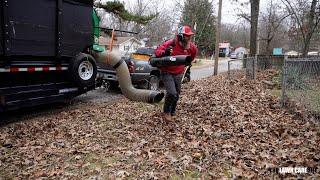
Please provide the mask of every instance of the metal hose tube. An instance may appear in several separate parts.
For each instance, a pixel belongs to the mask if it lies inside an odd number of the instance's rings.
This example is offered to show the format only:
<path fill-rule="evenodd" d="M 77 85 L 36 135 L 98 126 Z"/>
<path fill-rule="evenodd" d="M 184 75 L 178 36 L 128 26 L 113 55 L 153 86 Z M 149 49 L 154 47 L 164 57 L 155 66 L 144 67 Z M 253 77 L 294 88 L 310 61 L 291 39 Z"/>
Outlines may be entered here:
<path fill-rule="evenodd" d="M 98 53 L 94 53 L 94 55 L 97 61 L 108 64 L 115 68 L 118 80 L 121 90 L 125 97 L 126 97 L 131 100 L 151 103 L 155 103 L 159 102 L 163 99 L 164 95 L 164 93 L 162 92 L 150 90 L 137 89 L 133 87 L 131 80 L 129 71 L 127 66 L 125 62 L 120 57 L 119 53 L 112 51 L 113 52 L 107 51 L 109 52 L 103 51 L 105 52 Z"/>
<path fill-rule="evenodd" d="M 192 60 L 191 56 L 183 55 L 178 55 L 176 56 L 169 56 L 158 58 L 154 57 L 150 58 L 150 60 L 149 62 L 151 66 L 156 67 L 172 66 L 181 65 L 190 65 Z"/>

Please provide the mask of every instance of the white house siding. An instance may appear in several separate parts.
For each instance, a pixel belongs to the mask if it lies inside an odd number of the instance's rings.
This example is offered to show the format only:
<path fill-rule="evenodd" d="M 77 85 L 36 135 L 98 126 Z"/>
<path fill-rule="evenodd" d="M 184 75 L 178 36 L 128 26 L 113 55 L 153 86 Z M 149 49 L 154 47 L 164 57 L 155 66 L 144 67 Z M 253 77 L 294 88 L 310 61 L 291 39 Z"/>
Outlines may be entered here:
<path fill-rule="evenodd" d="M 138 48 L 142 46 L 142 45 L 139 41 L 134 38 L 126 37 L 118 37 L 118 41 L 115 41 L 114 40 L 112 49 L 120 52 L 122 56 L 126 56 L 133 52 Z M 105 49 L 109 49 L 110 39 L 111 38 L 100 37 L 99 39 L 99 43 L 100 45 L 104 45 L 107 48 Z"/>
<path fill-rule="evenodd" d="M 135 40 L 130 40 L 125 42 L 121 44 L 120 43 L 119 50 L 123 55 L 132 53 L 133 52 L 142 45 L 138 44 Z"/>
<path fill-rule="evenodd" d="M 235 52 L 238 58 L 243 58 L 245 54 L 248 54 L 247 50 L 245 50 L 247 49 L 243 47 L 239 47 L 235 49 Z"/>

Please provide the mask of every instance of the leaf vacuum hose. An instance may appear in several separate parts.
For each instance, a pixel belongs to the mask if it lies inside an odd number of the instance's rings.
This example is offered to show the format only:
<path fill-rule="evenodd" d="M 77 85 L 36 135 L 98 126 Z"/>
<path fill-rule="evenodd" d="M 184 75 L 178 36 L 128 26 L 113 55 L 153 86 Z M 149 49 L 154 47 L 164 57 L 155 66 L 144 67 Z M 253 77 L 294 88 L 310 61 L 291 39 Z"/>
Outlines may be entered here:
<path fill-rule="evenodd" d="M 116 71 L 117 76 L 118 80 L 121 90 L 125 97 L 129 99 L 134 101 L 138 101 L 150 103 L 155 103 L 160 102 L 163 98 L 165 93 L 161 92 L 152 90 L 136 89 L 132 84 L 130 74 L 127 65 L 124 60 L 122 60 L 119 54 L 113 51 L 112 52 L 108 51 L 102 51 L 104 52 L 97 53 L 93 53 L 94 56 L 97 61 L 111 65 Z"/>

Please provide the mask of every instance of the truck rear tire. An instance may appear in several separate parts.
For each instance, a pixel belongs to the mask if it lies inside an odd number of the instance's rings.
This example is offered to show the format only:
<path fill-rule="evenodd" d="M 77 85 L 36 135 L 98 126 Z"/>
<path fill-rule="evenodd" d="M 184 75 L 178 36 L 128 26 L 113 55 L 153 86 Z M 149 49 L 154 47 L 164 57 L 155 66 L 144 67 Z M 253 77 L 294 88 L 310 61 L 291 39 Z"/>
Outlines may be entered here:
<path fill-rule="evenodd" d="M 71 81 L 75 83 L 77 85 L 81 87 L 87 87 L 91 86 L 95 84 L 95 80 L 97 73 L 97 66 L 95 61 L 93 57 L 90 55 L 82 53 L 81 53 L 73 59 L 72 60 L 69 65 L 69 73 Z"/>

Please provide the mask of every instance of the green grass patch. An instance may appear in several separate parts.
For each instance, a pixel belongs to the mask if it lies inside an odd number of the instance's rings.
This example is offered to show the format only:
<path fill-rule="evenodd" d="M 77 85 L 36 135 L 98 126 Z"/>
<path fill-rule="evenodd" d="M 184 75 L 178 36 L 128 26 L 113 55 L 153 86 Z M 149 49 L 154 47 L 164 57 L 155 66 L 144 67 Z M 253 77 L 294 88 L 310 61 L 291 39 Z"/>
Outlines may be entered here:
<path fill-rule="evenodd" d="M 276 89 L 272 89 L 270 92 L 271 95 L 276 97 L 279 98 L 281 97 L 281 90 Z"/>
<path fill-rule="evenodd" d="M 175 174 L 170 175 L 170 179 L 172 180 L 176 180 L 187 179 L 185 180 L 197 179 L 201 178 L 201 173 L 197 170 L 186 170 L 181 174 L 183 175 Z"/>
<path fill-rule="evenodd" d="M 272 82 L 275 83 L 277 89 L 281 89 L 282 75 L 282 71 L 279 70 L 277 71 L 276 72 L 272 79 Z"/>
<path fill-rule="evenodd" d="M 159 103 L 155 103 L 153 104 L 156 108 L 160 108 L 161 109 L 162 108 L 164 104 L 164 100 L 160 101 Z"/>
<path fill-rule="evenodd" d="M 309 110 L 313 112 L 320 112 L 320 90 L 292 90 L 290 91 L 285 94 L 289 97 L 288 98 L 293 100 L 294 101 L 298 102 L 303 105 Z"/>
<path fill-rule="evenodd" d="M 141 102 L 137 103 L 137 108 L 136 109 L 140 111 L 148 111 L 150 107 L 150 105 L 146 103 L 139 103 Z"/>
<path fill-rule="evenodd" d="M 184 175 L 183 179 L 187 179 L 187 180 L 191 179 L 200 178 L 200 174 L 201 175 L 199 171 L 195 170 L 185 170 L 187 171 L 183 173 Z"/>

